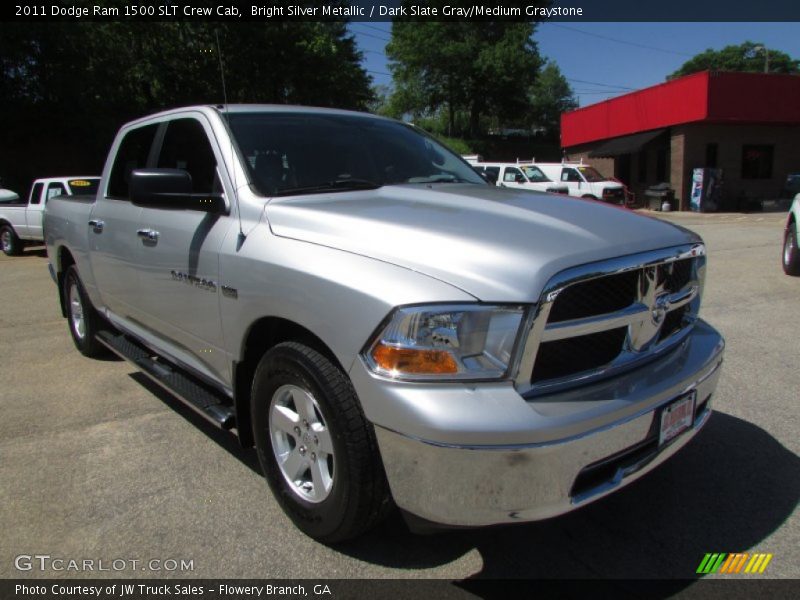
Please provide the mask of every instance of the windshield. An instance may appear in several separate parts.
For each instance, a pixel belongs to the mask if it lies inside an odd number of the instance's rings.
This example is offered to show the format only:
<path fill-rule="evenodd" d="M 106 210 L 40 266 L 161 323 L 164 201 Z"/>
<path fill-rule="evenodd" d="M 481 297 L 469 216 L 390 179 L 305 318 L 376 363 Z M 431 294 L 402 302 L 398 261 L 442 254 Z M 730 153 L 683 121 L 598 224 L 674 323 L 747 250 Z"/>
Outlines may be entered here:
<path fill-rule="evenodd" d="M 600 174 L 597 170 L 592 167 L 581 166 L 577 168 L 584 177 L 587 182 L 595 182 L 606 181 L 607 179 Z"/>
<path fill-rule="evenodd" d="M 278 112 L 274 113 L 230 113 L 230 127 L 244 157 L 257 191 L 265 196 L 375 188 L 390 184 L 463 182 L 488 185 L 465 161 L 430 137 L 404 123 L 355 115 Z"/>
<path fill-rule="evenodd" d="M 68 180 L 68 185 L 72 194 L 75 195 L 96 195 L 99 184 L 99 178 L 88 178 L 86 179 L 80 179 Z"/>
<path fill-rule="evenodd" d="M 552 181 L 537 167 L 533 166 L 522 166 L 520 167 L 524 174 L 530 182 L 539 183 L 543 183 Z"/>

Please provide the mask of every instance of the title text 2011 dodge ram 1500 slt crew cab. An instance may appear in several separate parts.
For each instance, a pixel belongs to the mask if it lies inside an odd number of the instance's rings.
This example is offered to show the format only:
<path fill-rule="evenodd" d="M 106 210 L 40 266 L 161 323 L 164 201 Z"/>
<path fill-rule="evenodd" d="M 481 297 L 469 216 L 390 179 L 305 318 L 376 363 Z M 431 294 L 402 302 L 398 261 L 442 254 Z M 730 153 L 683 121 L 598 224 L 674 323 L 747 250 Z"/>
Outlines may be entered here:
<path fill-rule="evenodd" d="M 490 186 L 459 157 L 410 125 L 360 113 L 284 106 L 188 107 L 125 124 L 111 148 L 96 199 L 50 201 L 45 219 L 48 252 L 74 345 L 89 357 L 109 346 L 220 427 L 234 431 L 244 445 L 255 444 L 266 477 L 278 501 L 301 530 L 326 543 L 350 538 L 373 526 L 395 502 L 416 525 L 474 526 L 542 519 L 566 512 L 605 495 L 656 467 L 688 442 L 707 421 L 725 347 L 719 334 L 698 316 L 706 266 L 704 243 L 691 231 L 599 203 L 573 204 L 556 196 Z"/>

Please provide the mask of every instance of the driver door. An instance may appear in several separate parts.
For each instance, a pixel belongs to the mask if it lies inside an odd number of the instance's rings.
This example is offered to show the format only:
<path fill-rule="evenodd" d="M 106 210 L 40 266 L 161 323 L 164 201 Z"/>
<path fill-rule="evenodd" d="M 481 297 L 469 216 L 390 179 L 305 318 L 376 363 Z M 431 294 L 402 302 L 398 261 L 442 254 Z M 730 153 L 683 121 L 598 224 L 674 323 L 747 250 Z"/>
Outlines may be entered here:
<path fill-rule="evenodd" d="M 229 362 L 224 354 L 220 313 L 219 250 L 233 223 L 231 216 L 193 210 L 143 207 L 140 215 L 136 241 L 140 283 L 143 291 L 141 323 L 150 334 L 161 339 L 172 356 L 202 374 L 224 382 L 229 376 Z M 223 164 L 211 130 L 203 115 L 198 112 L 197 116 L 177 118 L 167 122 L 156 162 L 158 168 L 182 169 L 191 174 L 193 193 L 213 193 L 222 191 L 219 165 Z"/>

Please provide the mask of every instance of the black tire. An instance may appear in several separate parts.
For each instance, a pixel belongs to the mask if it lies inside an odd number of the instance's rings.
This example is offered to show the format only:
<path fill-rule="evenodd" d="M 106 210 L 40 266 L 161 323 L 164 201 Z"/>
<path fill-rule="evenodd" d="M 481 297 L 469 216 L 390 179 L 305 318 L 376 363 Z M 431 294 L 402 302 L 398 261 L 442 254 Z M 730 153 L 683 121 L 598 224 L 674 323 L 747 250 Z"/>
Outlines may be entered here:
<path fill-rule="evenodd" d="M 588 194 L 581 196 L 582 199 L 597 201 L 598 199 L 596 196 Z"/>
<path fill-rule="evenodd" d="M 257 451 L 261 466 L 272 491 L 284 511 L 301 531 L 320 542 L 332 544 L 355 538 L 381 521 L 391 511 L 392 503 L 373 428 L 364 415 L 350 380 L 341 369 L 321 353 L 301 343 L 285 342 L 274 347 L 263 356 L 256 370 L 252 388 L 251 412 Z M 303 416 L 304 412 L 296 401 L 287 398 L 308 393 L 312 401 L 315 423 L 310 429 Z M 287 420 L 284 430 L 272 425 L 269 414 L 277 414 L 275 406 L 283 406 L 285 414 L 292 415 L 292 405 L 298 420 Z M 315 483 L 312 460 L 318 460 L 317 469 L 329 474 L 329 490 Z M 324 441 L 318 441 L 313 431 L 328 432 Z M 295 473 L 291 478 L 283 473 L 284 468 Z M 327 455 L 323 446 L 330 445 L 332 452 Z M 278 453 L 286 458 L 279 465 Z M 291 459 L 297 462 L 287 467 Z M 311 431 L 311 439 L 305 437 Z M 320 456 L 315 458 L 314 449 Z"/>
<path fill-rule="evenodd" d="M 2 251 L 8 256 L 17 256 L 21 254 L 24 247 L 23 243 L 16 234 L 13 228 L 9 225 L 3 225 L 0 229 L 0 247 L 2 247 Z"/>
<path fill-rule="evenodd" d="M 800 249 L 798 248 L 797 229 L 796 223 L 791 222 L 785 232 L 782 256 L 782 264 L 784 272 L 788 275 L 795 276 L 800 276 Z"/>
<path fill-rule="evenodd" d="M 75 265 L 71 265 L 67 270 L 64 276 L 63 291 L 69 331 L 76 348 L 85 356 L 92 358 L 103 356 L 107 354 L 106 348 L 96 340 L 96 335 L 101 330 L 102 321 L 100 316 L 92 305 L 79 278 L 78 271 Z"/>

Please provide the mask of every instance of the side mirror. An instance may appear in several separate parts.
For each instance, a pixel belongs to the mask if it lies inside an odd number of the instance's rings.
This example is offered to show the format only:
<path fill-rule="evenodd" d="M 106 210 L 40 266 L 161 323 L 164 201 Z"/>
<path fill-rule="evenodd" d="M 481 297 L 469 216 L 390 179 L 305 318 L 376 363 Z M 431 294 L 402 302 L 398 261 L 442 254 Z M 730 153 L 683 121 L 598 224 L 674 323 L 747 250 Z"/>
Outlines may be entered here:
<path fill-rule="evenodd" d="M 129 184 L 129 193 L 131 201 L 135 206 L 160 209 L 183 210 L 192 210 L 217 214 L 224 213 L 226 208 L 222 194 L 204 194 L 192 193 L 192 181 L 191 176 L 186 170 L 158 168 L 160 169 L 137 169 L 132 172 Z"/>

